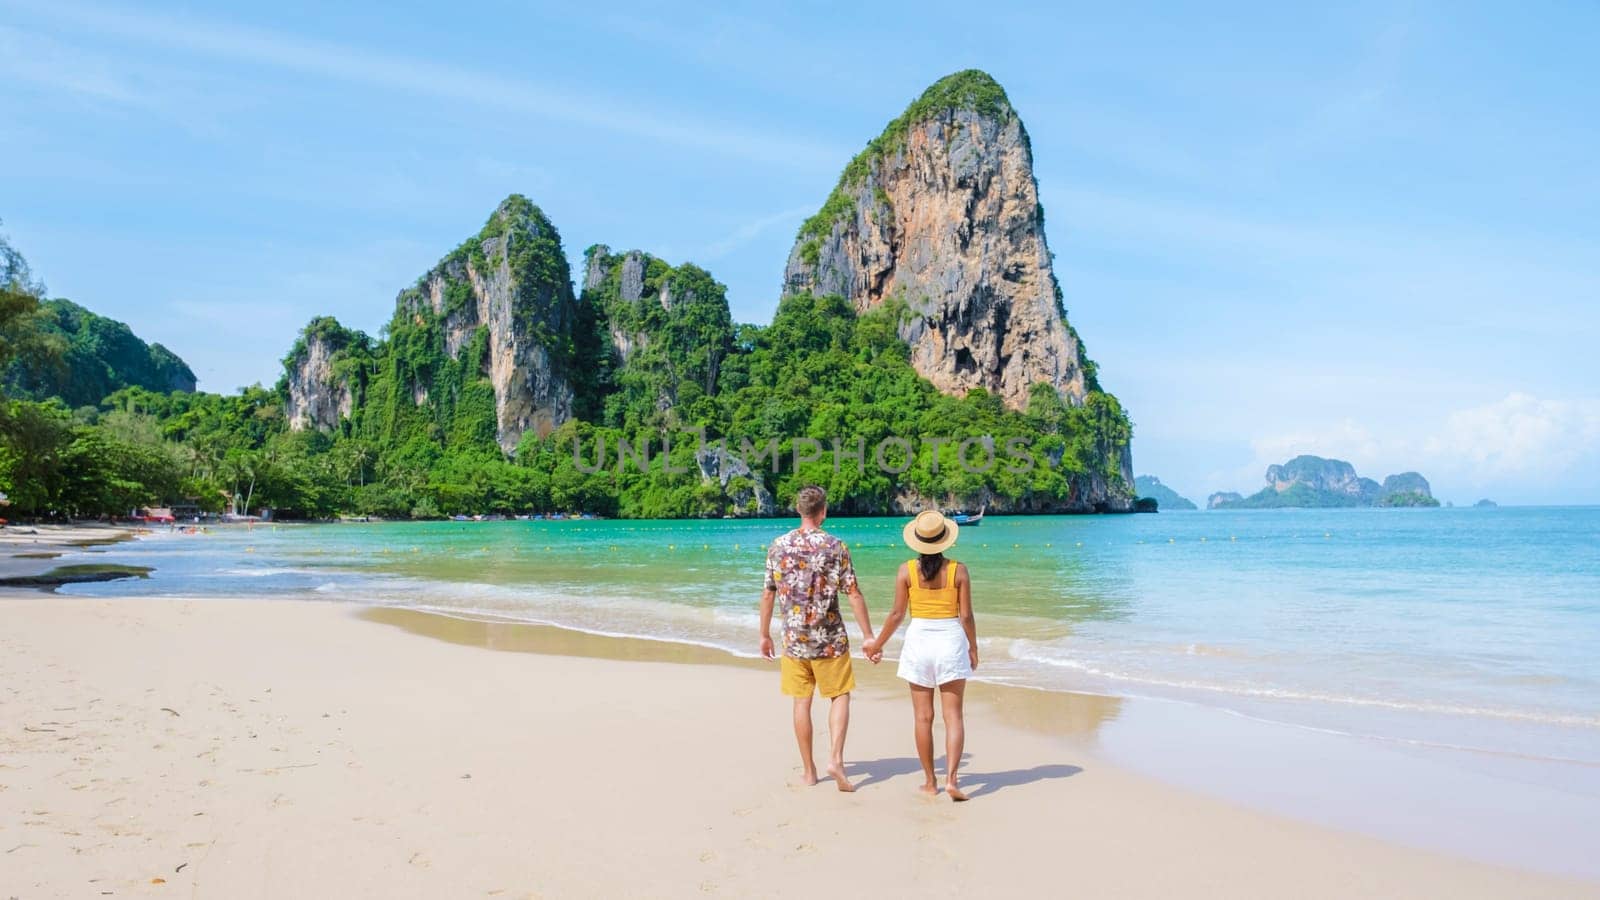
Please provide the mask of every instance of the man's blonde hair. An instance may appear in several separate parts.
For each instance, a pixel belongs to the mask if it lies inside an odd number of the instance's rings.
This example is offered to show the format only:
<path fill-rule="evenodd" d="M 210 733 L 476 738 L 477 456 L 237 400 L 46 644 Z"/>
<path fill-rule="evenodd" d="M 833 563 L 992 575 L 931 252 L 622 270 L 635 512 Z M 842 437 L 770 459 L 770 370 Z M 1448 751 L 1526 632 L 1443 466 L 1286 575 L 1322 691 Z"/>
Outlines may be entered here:
<path fill-rule="evenodd" d="M 805 486 L 796 494 L 795 509 L 803 518 L 814 518 L 825 510 L 827 503 L 826 493 L 822 488 L 814 485 Z"/>

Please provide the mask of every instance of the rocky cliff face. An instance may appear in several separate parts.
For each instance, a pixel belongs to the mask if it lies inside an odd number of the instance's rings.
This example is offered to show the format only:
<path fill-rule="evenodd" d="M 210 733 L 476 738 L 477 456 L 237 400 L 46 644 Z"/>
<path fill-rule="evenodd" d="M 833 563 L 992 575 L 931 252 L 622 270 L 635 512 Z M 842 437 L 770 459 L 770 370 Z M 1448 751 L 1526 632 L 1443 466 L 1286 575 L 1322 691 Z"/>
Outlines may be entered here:
<path fill-rule="evenodd" d="M 968 71 L 947 77 L 934 85 L 849 165 L 821 212 L 804 225 L 785 267 L 784 292 L 840 293 L 861 311 L 898 299 L 906 305 L 899 333 L 911 345 L 913 367 L 943 391 L 955 395 L 980 386 L 998 395 L 1012 408 L 1024 408 L 1034 383 L 1049 382 L 1070 402 L 1081 403 L 1094 382 L 1093 369 L 1084 360 L 1077 336 L 1066 322 L 1047 244 L 1027 133 L 1000 86 L 983 73 Z"/>
<path fill-rule="evenodd" d="M 1386 496 L 1399 493 L 1415 493 L 1431 497 L 1431 486 L 1425 477 L 1414 471 L 1410 471 L 1386 477 L 1381 487 L 1381 493 Z"/>
<path fill-rule="evenodd" d="M 587 251 L 585 276 L 581 294 L 604 306 L 601 296 L 610 287 L 615 296 L 610 298 L 613 304 L 636 306 L 645 296 L 644 276 L 648 262 L 654 260 L 650 255 L 636 250 L 614 256 L 606 245 L 596 245 Z M 636 349 L 647 348 L 650 336 L 642 330 L 628 328 L 620 316 L 608 317 L 607 329 L 618 361 L 625 365 Z M 669 294 L 663 285 L 653 298 L 664 310 L 670 306 Z"/>
<path fill-rule="evenodd" d="M 688 263 L 676 266 L 637 250 L 614 254 L 603 244 L 588 248 L 581 300 L 584 307 L 594 311 L 609 338 L 616 388 L 622 392 L 634 424 L 666 424 L 662 421 L 646 422 L 640 411 L 653 409 L 660 419 L 670 419 L 672 409 L 699 396 L 715 395 L 721 367 L 733 350 L 733 325 L 723 286 L 703 269 Z"/>
<path fill-rule="evenodd" d="M 532 430 L 542 437 L 572 416 L 574 393 L 570 380 L 573 349 L 572 331 L 579 316 L 568 267 L 556 229 L 537 207 L 518 194 L 501 203 L 482 231 L 440 262 L 397 298 L 397 311 L 418 323 L 436 323 L 442 332 L 444 354 L 453 359 L 473 343 L 481 329 L 487 337 L 485 359 L 474 361 L 493 386 L 497 443 L 508 453 L 513 451 L 524 432 Z M 425 399 L 434 393 L 430 385 L 418 382 L 410 386 L 413 397 Z"/>
<path fill-rule="evenodd" d="M 943 392 L 957 396 L 982 387 L 1013 409 L 1026 409 L 1035 386 L 1047 383 L 1068 405 L 1081 406 L 1100 389 L 1096 369 L 1068 321 L 1052 266 L 1027 132 L 1001 87 L 984 73 L 969 69 L 937 81 L 849 164 L 821 210 L 803 225 L 787 261 L 783 289 L 786 294 L 843 295 L 859 313 L 890 303 L 901 307 L 897 332 L 909 344 L 911 366 Z M 1048 511 L 1126 511 L 1133 507 L 1133 479 L 1129 444 L 1123 439 L 1102 452 L 1109 474 L 1082 479 L 1070 500 L 1057 500 Z"/>
<path fill-rule="evenodd" d="M 774 500 L 759 476 L 738 455 L 729 453 L 725 445 L 718 443 L 700 448 L 696 454 L 696 462 L 703 482 L 718 484 L 727 500 L 729 514 L 737 517 L 774 515 L 777 510 Z"/>
<path fill-rule="evenodd" d="M 1244 497 L 1240 494 L 1236 492 L 1215 492 L 1208 497 L 1206 508 L 1211 509 L 1225 508 L 1230 505 L 1243 501 Z"/>
<path fill-rule="evenodd" d="M 1285 463 L 1268 466 L 1265 475 L 1268 486 L 1246 498 L 1234 493 L 1212 494 L 1207 508 L 1339 507 L 1360 506 L 1430 507 L 1440 505 L 1432 496 L 1427 480 L 1417 472 L 1407 472 L 1389 476 L 1381 485 L 1372 479 L 1359 476 L 1349 462 L 1302 454 Z"/>
<path fill-rule="evenodd" d="M 1371 479 L 1359 477 L 1351 464 L 1345 461 L 1301 454 L 1284 464 L 1269 466 L 1264 477 L 1275 492 L 1284 493 L 1297 484 L 1314 491 L 1348 496 L 1357 501 L 1370 502 L 1379 496 L 1381 486 Z"/>
<path fill-rule="evenodd" d="M 1376 505 L 1387 507 L 1436 507 L 1440 502 L 1432 496 L 1430 484 L 1425 477 L 1413 470 L 1386 477 L 1379 492 L 1379 498 Z"/>
<path fill-rule="evenodd" d="M 285 363 L 285 385 L 288 395 L 286 413 L 290 428 L 297 431 L 306 429 L 333 430 L 353 412 L 352 373 L 336 371 L 336 362 L 342 359 L 352 344 L 352 334 L 330 317 L 321 317 L 307 325 Z"/>

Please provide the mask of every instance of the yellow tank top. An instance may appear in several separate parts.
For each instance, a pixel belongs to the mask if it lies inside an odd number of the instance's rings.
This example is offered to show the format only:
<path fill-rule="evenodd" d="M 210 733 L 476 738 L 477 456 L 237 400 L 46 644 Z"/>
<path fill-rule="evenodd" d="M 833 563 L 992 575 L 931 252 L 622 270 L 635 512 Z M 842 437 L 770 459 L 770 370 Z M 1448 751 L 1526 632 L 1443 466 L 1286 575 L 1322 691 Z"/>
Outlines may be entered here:
<path fill-rule="evenodd" d="M 957 563 L 953 560 L 945 559 L 942 587 L 926 587 L 921 584 L 918 561 L 912 560 L 907 564 L 909 579 L 909 610 L 911 618 L 930 619 L 944 619 L 959 617 L 959 599 L 955 579 Z"/>

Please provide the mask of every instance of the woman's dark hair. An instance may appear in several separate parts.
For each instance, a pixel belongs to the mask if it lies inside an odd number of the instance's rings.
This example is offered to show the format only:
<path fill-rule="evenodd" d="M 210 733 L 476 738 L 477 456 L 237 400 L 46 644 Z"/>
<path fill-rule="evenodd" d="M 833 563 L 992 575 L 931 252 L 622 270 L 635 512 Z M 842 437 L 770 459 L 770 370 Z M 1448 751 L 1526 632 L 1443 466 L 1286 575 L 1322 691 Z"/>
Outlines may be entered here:
<path fill-rule="evenodd" d="M 943 552 L 928 554 L 920 554 L 918 565 L 920 578 L 919 583 L 925 587 L 930 586 L 930 582 L 938 575 L 941 567 L 945 561 Z"/>

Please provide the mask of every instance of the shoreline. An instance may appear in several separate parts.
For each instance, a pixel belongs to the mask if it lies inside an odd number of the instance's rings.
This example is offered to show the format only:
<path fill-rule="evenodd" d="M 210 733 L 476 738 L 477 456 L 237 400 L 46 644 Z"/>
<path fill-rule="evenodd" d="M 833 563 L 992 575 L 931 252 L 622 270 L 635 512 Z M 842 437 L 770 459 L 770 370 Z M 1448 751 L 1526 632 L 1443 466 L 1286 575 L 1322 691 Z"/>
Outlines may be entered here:
<path fill-rule="evenodd" d="M 98 548 L 136 539 L 150 531 L 130 526 L 100 523 L 50 524 L 13 524 L 0 527 L 0 578 L 30 578 L 40 576 L 57 567 L 64 556 L 91 548 Z"/>
<path fill-rule="evenodd" d="M 1053 688 L 977 678 L 970 680 L 969 703 L 1007 726 L 1037 736 L 1068 739 L 1100 761 L 1198 794 L 1320 827 L 1336 828 L 1416 849 L 1561 876 L 1593 879 L 1600 887 L 1600 865 L 1574 837 L 1600 825 L 1600 768 L 1586 762 L 1386 739 L 1360 733 L 1334 732 L 1247 714 L 1193 700 Z M 593 631 L 474 612 L 362 605 L 357 617 L 437 640 L 498 651 L 765 670 L 765 661 L 712 645 Z M 896 702 L 905 699 L 892 659 L 881 666 L 855 665 L 859 691 Z"/>
<path fill-rule="evenodd" d="M 0 836 L 30 881 L 0 884 L 14 893 L 70 894 L 95 885 L 122 893 L 152 893 L 188 881 L 201 896 L 520 894 L 766 895 L 815 892 L 811 867 L 848 874 L 846 893 L 970 890 L 1037 892 L 1071 884 L 1094 895 L 1341 896 L 1357 895 L 1594 896 L 1600 882 L 1557 878 L 1448 856 L 1243 807 L 1121 767 L 1106 728 L 1146 717 L 1138 702 L 973 685 L 965 782 L 976 801 L 959 807 L 916 799 L 904 699 L 889 670 L 860 663 L 848 757 L 858 794 L 792 787 L 798 766 L 771 664 L 682 645 L 599 637 L 547 626 L 505 625 L 384 607 L 310 601 L 86 598 L 0 592 L 6 696 Z M 613 865 L 618 847 L 632 854 L 628 868 Z"/>

